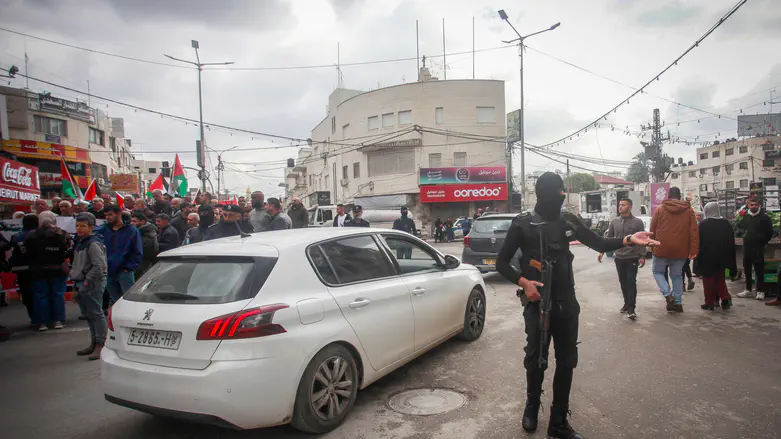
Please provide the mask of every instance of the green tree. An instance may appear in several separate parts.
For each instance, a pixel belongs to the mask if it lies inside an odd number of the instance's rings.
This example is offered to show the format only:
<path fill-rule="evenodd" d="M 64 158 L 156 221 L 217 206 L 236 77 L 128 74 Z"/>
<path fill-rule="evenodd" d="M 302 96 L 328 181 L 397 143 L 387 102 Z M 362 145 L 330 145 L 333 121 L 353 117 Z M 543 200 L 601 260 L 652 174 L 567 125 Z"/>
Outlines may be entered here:
<path fill-rule="evenodd" d="M 565 187 L 573 193 L 577 193 L 587 191 L 598 190 L 600 187 L 592 175 L 585 173 L 576 173 L 564 179 Z"/>
<path fill-rule="evenodd" d="M 663 154 L 661 159 L 655 162 L 647 158 L 645 152 L 639 152 L 632 160 L 627 173 L 627 180 L 637 183 L 648 183 L 652 172 L 659 172 L 661 176 L 666 176 L 670 171 L 673 160 L 670 156 Z M 658 165 L 659 170 L 655 170 Z"/>

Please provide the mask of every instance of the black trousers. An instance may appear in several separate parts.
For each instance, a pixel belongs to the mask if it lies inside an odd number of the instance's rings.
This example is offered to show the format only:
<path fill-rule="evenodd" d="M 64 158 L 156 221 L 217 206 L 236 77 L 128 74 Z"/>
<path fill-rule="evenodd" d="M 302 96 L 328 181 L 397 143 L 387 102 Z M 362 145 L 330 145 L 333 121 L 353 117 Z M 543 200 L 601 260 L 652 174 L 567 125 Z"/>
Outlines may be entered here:
<path fill-rule="evenodd" d="M 569 409 L 569 396 L 572 384 L 573 370 L 577 366 L 578 358 L 577 346 L 580 308 L 579 304 L 573 295 L 569 300 L 553 301 L 550 318 L 550 333 L 554 346 L 556 361 L 556 369 L 553 382 L 553 407 L 560 410 L 565 411 Z M 526 304 L 523 313 L 525 323 L 526 341 L 524 363 L 527 374 L 527 394 L 537 397 L 541 395 L 545 369 L 539 367 L 539 359 L 541 347 L 541 335 L 539 302 Z"/>
<path fill-rule="evenodd" d="M 33 286 L 34 276 L 27 270 L 26 270 L 16 272 L 17 278 L 18 290 L 31 322 L 34 321 L 34 297 Z"/>
<path fill-rule="evenodd" d="M 624 301 L 624 306 L 629 310 L 634 310 L 636 305 L 637 289 L 637 278 L 639 259 L 615 259 L 616 267 Z"/>
<path fill-rule="evenodd" d="M 757 291 L 765 292 L 764 275 L 764 249 L 760 251 L 745 252 L 743 261 L 744 263 L 744 270 L 746 282 L 746 290 L 751 291 L 752 287 L 752 268 L 756 272 L 757 282 Z"/>

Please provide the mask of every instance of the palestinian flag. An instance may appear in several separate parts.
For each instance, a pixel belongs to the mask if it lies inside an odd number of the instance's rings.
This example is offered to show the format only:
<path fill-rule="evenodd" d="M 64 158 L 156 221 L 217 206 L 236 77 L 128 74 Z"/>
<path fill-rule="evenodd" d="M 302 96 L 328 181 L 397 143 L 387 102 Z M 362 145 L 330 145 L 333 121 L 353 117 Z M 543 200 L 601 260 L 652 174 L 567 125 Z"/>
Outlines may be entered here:
<path fill-rule="evenodd" d="M 79 199 L 83 198 L 83 194 L 68 170 L 64 160 L 64 158 L 61 162 L 62 188 L 62 192 L 63 196 L 67 196 L 73 199 Z"/>
<path fill-rule="evenodd" d="M 184 197 L 187 193 L 188 189 L 188 185 L 182 165 L 177 154 L 175 158 L 175 162 L 170 184 L 169 183 L 168 193 L 175 197 Z"/>
<path fill-rule="evenodd" d="M 86 194 L 84 196 L 84 200 L 87 201 L 91 201 L 98 196 L 97 191 L 96 181 L 97 180 L 93 179 L 92 180 L 89 186 L 88 186 Z"/>
<path fill-rule="evenodd" d="M 115 196 L 116 202 L 119 207 L 124 210 L 124 198 L 119 192 L 115 192 Z"/>
<path fill-rule="evenodd" d="M 164 179 L 161 173 L 159 175 L 149 187 L 148 186 L 146 194 L 148 198 L 153 196 L 153 191 L 158 190 L 162 190 L 160 191 L 166 192 L 166 187 Z"/>

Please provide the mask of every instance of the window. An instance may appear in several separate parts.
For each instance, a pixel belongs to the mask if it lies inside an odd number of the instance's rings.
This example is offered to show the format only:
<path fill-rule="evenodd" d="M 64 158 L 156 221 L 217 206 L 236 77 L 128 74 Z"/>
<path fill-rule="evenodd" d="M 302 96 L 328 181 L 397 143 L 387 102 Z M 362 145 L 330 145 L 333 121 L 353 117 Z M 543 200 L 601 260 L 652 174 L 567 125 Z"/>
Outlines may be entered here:
<path fill-rule="evenodd" d="M 707 186 L 709 185 L 705 184 L 701 184 L 700 187 L 700 191 L 704 192 L 707 191 Z"/>
<path fill-rule="evenodd" d="M 61 136 L 67 136 L 67 121 L 50 118 L 44 116 L 34 115 L 34 130 L 38 133 Z"/>
<path fill-rule="evenodd" d="M 104 136 L 104 132 L 90 127 L 89 130 L 89 142 L 103 146 L 105 146 Z"/>
<path fill-rule="evenodd" d="M 708 158 L 708 154 L 706 153 L 701 153 L 699 157 L 702 160 L 704 160 Z"/>
<path fill-rule="evenodd" d="M 672 172 L 671 178 L 673 179 L 677 179 L 681 176 L 679 174 L 674 172 L 673 174 Z"/>
<path fill-rule="evenodd" d="M 380 249 L 377 244 L 371 236 L 357 236 L 324 243 L 319 246 L 333 270 L 336 278 L 336 284 L 346 284 L 379 279 L 396 275 L 387 257 Z"/>
<path fill-rule="evenodd" d="M 725 169 L 727 172 L 731 172 L 734 171 L 734 163 L 732 164 L 725 165 Z"/>
<path fill-rule="evenodd" d="M 743 170 L 747 170 L 748 168 L 748 162 L 742 162 L 740 163 L 739 164 L 739 169 Z"/>
<path fill-rule="evenodd" d="M 409 149 L 395 149 L 374 152 L 367 154 L 368 168 L 368 177 L 373 177 L 386 175 L 401 174 L 407 173 L 416 168 L 415 163 L 415 152 L 413 147 Z"/>
<path fill-rule="evenodd" d="M 707 172 L 706 168 L 701 168 L 699 171 L 700 176 L 703 176 L 707 174 Z"/>
<path fill-rule="evenodd" d="M 339 283 L 328 261 L 319 246 L 315 246 L 308 249 L 309 260 L 316 272 L 325 283 L 334 285 Z"/>
<path fill-rule="evenodd" d="M 429 154 L 429 167 L 432 168 L 437 168 L 442 167 L 442 157 L 441 153 L 433 153 Z"/>
<path fill-rule="evenodd" d="M 379 120 L 378 116 L 370 116 L 372 117 L 368 117 L 367 122 L 368 126 L 368 130 L 372 130 L 379 129 Z"/>
<path fill-rule="evenodd" d="M 720 151 L 713 151 L 712 154 L 712 158 L 716 158 L 720 157 Z"/>
<path fill-rule="evenodd" d="M 347 124 L 342 127 L 342 137 L 343 139 L 347 139 L 349 136 L 349 130 L 350 124 Z"/>
<path fill-rule="evenodd" d="M 714 191 L 716 191 L 720 190 L 721 186 L 720 187 L 720 183 L 714 183 L 713 185 Z"/>
<path fill-rule="evenodd" d="M 735 182 L 733 181 L 727 181 L 726 184 L 726 189 L 734 189 L 735 187 Z"/>
<path fill-rule="evenodd" d="M 718 175 L 720 171 L 720 166 L 714 166 L 712 169 L 712 171 L 714 175 Z"/>
<path fill-rule="evenodd" d="M 453 165 L 456 166 L 460 167 L 467 166 L 467 153 L 465 152 L 455 152 L 454 154 Z"/>
<path fill-rule="evenodd" d="M 697 176 L 696 171 L 689 171 L 689 177 L 696 178 Z"/>
<path fill-rule="evenodd" d="M 739 147 L 739 153 L 747 153 L 748 151 L 748 146 L 747 146 L 744 145 Z"/>
<path fill-rule="evenodd" d="M 496 123 L 495 109 L 496 108 L 492 106 L 490 107 L 476 106 L 477 118 L 477 123 Z"/>
<path fill-rule="evenodd" d="M 775 166 L 775 163 L 773 159 L 766 159 L 762 160 L 762 166 L 765 167 L 771 167 Z"/>
<path fill-rule="evenodd" d="M 331 119 L 332 125 L 332 134 L 334 134 L 336 130 L 336 124 L 335 117 L 332 117 L 332 121 Z"/>
<path fill-rule="evenodd" d="M 360 177 L 360 164 L 359 162 L 355 162 L 353 165 L 353 178 L 357 178 L 356 179 Z"/>
<path fill-rule="evenodd" d="M 405 111 L 399 111 L 398 114 L 398 121 L 399 125 L 413 124 L 412 123 L 412 114 L 411 110 L 407 110 Z"/>
<path fill-rule="evenodd" d="M 435 110 L 435 123 L 439 125 L 440 124 L 444 124 L 444 111 L 443 107 L 436 107 Z"/>
<path fill-rule="evenodd" d="M 473 230 L 478 233 L 483 234 L 499 233 L 508 231 L 512 223 L 513 219 L 511 218 L 485 216 L 477 219 L 473 224 Z"/>
<path fill-rule="evenodd" d="M 776 185 L 776 183 L 777 179 L 774 177 L 770 177 L 772 178 L 763 178 L 763 185 L 766 189 L 768 186 L 772 186 Z"/>
<path fill-rule="evenodd" d="M 348 178 L 348 166 L 343 166 L 342 169 L 342 178 L 345 180 L 349 179 Z"/>
<path fill-rule="evenodd" d="M 729 156 L 734 154 L 734 148 L 729 148 L 725 149 L 725 156 Z"/>
<path fill-rule="evenodd" d="M 391 127 L 395 125 L 395 122 L 394 113 L 384 113 L 386 114 L 382 114 L 382 127 Z"/>
<path fill-rule="evenodd" d="M 407 274 L 437 269 L 439 268 L 439 262 L 437 257 L 429 250 L 423 248 L 419 244 L 397 236 L 391 235 L 382 235 L 388 246 L 396 256 L 397 262 L 402 273 Z"/>
<path fill-rule="evenodd" d="M 767 143 L 762 145 L 762 151 L 773 151 L 775 148 L 774 144 L 770 143 Z"/>
<path fill-rule="evenodd" d="M 749 184 L 748 179 L 741 179 L 739 183 L 740 188 L 743 189 L 748 188 L 749 186 Z"/>
<path fill-rule="evenodd" d="M 148 172 L 149 174 L 153 174 L 157 173 L 157 169 L 155 168 L 148 168 Z"/>

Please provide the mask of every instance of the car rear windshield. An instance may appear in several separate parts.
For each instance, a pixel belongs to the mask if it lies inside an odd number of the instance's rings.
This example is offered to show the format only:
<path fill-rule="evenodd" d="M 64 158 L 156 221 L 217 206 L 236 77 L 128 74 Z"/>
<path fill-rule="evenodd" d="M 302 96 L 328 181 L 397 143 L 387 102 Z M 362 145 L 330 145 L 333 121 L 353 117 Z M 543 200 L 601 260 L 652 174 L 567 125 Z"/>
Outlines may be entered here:
<path fill-rule="evenodd" d="M 210 257 L 177 257 L 163 258 L 139 280 L 135 284 L 123 297 L 131 301 L 156 303 L 211 304 L 228 303 L 254 297 L 268 278 L 277 260 L 276 258 L 230 257 L 208 256 Z"/>
<path fill-rule="evenodd" d="M 489 217 L 485 218 L 481 218 L 475 221 L 473 227 L 473 232 L 484 233 L 493 233 L 496 231 L 502 231 L 506 232 L 509 228 L 512 222 L 513 218 L 493 217 Z"/>

